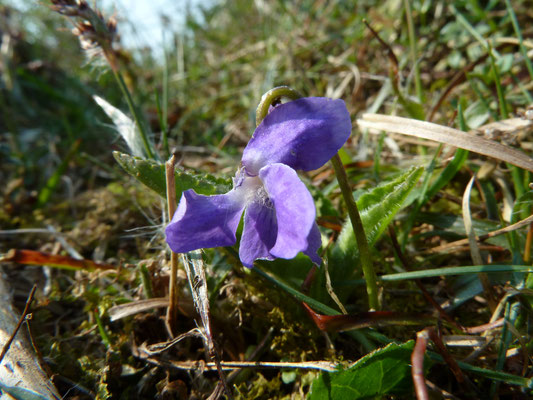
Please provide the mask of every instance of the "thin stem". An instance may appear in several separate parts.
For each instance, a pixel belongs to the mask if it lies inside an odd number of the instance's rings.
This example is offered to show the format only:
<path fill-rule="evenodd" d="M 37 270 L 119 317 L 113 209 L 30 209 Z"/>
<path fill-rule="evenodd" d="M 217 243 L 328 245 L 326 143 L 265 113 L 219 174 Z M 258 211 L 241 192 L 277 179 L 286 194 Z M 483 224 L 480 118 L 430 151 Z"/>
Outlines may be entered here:
<path fill-rule="evenodd" d="M 16 326 L 11 335 L 5 344 L 4 344 L 0 353 L 0 364 L 10 347 L 13 341 L 21 326 L 29 312 L 30 306 L 33 300 L 34 294 L 37 287 L 38 286 L 34 285 L 31 290 L 29 294 L 23 311 L 18 321 Z"/>
<path fill-rule="evenodd" d="M 378 297 L 377 277 L 372 264 L 370 251 L 361 218 L 348 181 L 347 175 L 341 160 L 337 153 L 331 160 L 345 202 L 347 207 L 349 216 L 358 246 L 364 277 L 365 278 L 370 309 L 379 310 L 380 308 Z"/>
<path fill-rule="evenodd" d="M 429 399 L 428 394 L 427 387 L 425 383 L 424 370 L 424 357 L 428 342 L 427 328 L 417 333 L 416 338 L 416 343 L 411 356 L 411 363 L 412 365 L 411 372 L 417 400 L 424 400 Z"/>
<path fill-rule="evenodd" d="M 173 334 L 175 334 L 177 329 L 178 305 L 178 293 L 177 286 L 178 262 L 177 253 L 171 251 L 171 268 L 169 288 L 169 305 L 167 310 L 166 321 L 169 331 Z M 169 218 L 171 221 L 176 209 L 176 195 L 174 171 L 177 159 L 174 153 L 169 160 L 165 163 L 166 171 L 167 203 Z"/>
<path fill-rule="evenodd" d="M 386 51 L 389 61 L 389 79 L 394 93 L 397 97 L 399 102 L 411 117 L 416 119 L 423 120 L 424 116 L 419 110 L 416 105 L 405 98 L 401 92 L 398 79 L 399 73 L 399 65 L 398 60 L 393 51 L 390 45 L 387 44 L 372 27 L 364 18 L 363 21 L 374 37 Z"/>

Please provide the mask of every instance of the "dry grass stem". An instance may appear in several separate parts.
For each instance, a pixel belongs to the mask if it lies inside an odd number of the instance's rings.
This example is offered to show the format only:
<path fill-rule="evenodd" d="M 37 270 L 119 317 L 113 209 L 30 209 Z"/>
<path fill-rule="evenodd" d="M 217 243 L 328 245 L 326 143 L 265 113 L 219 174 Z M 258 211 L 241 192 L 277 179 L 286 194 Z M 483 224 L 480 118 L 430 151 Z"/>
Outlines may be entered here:
<path fill-rule="evenodd" d="M 463 219 L 466 233 L 467 233 L 473 265 L 484 265 L 484 262 L 480 252 L 472 222 L 472 218 L 470 210 L 470 203 L 471 191 L 475 180 L 475 176 L 472 176 L 464 192 L 462 205 Z M 487 273 L 478 273 L 478 276 L 482 285 L 491 311 L 494 311 L 496 307 L 496 298 L 489 279 Z"/>
<path fill-rule="evenodd" d="M 372 132 L 378 133 L 382 131 L 402 134 L 434 141 L 467 150 L 509 163 L 529 171 L 533 171 L 533 159 L 522 152 L 509 146 L 455 129 L 436 124 L 408 118 L 378 114 L 363 114 L 362 119 L 358 119 L 357 123 L 361 129 L 368 129 Z"/>
<path fill-rule="evenodd" d="M 171 252 L 170 267 L 169 300 L 166 319 L 167 326 L 172 335 L 176 335 L 178 329 L 177 325 L 178 313 L 178 303 L 179 303 L 177 282 L 178 276 L 178 255 L 172 251 Z M 175 154 L 173 154 L 166 164 L 166 173 L 167 203 L 169 220 L 171 220 L 176 210 L 175 168 L 177 158 Z"/>

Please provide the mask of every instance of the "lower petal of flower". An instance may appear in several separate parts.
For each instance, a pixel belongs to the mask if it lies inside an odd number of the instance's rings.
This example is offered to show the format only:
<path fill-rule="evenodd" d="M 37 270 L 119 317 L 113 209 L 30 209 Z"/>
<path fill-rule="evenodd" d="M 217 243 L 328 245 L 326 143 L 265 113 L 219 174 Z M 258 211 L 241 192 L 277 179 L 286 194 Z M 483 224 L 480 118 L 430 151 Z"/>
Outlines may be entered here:
<path fill-rule="evenodd" d="M 192 190 L 188 190 L 183 193 L 177 209 L 170 223 L 165 230 L 167 243 L 174 253 L 182 253 L 198 249 L 233 245 L 236 241 L 235 234 L 245 205 L 241 200 L 242 196 L 238 196 L 235 190 L 222 195 L 209 196 L 199 195 Z"/>
<path fill-rule="evenodd" d="M 309 247 L 308 239 L 315 222 L 316 211 L 312 197 L 305 185 L 299 178 L 294 170 L 285 164 L 275 163 L 264 167 L 258 172 L 270 199 L 275 209 L 278 229 L 276 241 L 270 252 L 273 256 L 287 259 L 294 258 L 301 251 L 306 251 Z M 311 237 L 316 238 L 316 235 Z"/>
<path fill-rule="evenodd" d="M 307 239 L 308 247 L 302 252 L 306 255 L 311 259 L 311 261 L 319 266 L 323 262 L 317 252 L 321 245 L 322 244 L 320 232 L 318 226 L 315 221 Z"/>
<path fill-rule="evenodd" d="M 274 259 L 269 250 L 275 245 L 277 234 L 277 225 L 276 214 L 273 208 L 266 204 L 260 201 L 255 201 L 248 205 L 245 211 L 243 233 L 241 239 L 239 251 L 240 259 L 243 265 L 249 268 L 253 268 L 253 262 L 257 259 L 265 259 L 272 260 Z"/>

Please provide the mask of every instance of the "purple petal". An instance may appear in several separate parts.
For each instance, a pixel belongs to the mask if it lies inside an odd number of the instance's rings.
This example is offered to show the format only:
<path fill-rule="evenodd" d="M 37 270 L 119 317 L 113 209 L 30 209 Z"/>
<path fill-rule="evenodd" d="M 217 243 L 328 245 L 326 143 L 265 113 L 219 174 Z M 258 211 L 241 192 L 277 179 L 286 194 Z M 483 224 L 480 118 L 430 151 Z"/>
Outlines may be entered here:
<path fill-rule="evenodd" d="M 192 190 L 186 190 L 182 196 L 178 208 L 166 230 L 166 240 L 173 252 L 180 253 L 186 252 L 201 248 L 207 248 L 233 245 L 236 241 L 235 234 L 245 205 L 235 189 L 223 195 L 207 196 L 199 195 Z"/>
<path fill-rule="evenodd" d="M 315 223 L 316 210 L 312 197 L 304 184 L 298 177 L 295 171 L 286 165 L 277 163 L 265 166 L 258 172 L 275 210 L 278 228 L 276 241 L 270 252 L 273 256 L 288 259 L 295 257 L 298 252 L 307 250 L 309 245 L 308 238 Z"/>
<path fill-rule="evenodd" d="M 316 253 L 322 244 L 320 232 L 316 223 L 314 223 L 312 228 L 309 234 L 307 239 L 308 243 L 308 247 L 302 252 L 306 255 L 311 259 L 311 261 L 319 266 L 321 265 L 322 261 L 321 257 Z"/>
<path fill-rule="evenodd" d="M 282 163 L 299 170 L 311 170 L 319 168 L 335 155 L 347 140 L 351 132 L 351 123 L 350 116 L 343 101 L 326 98 L 311 97 L 296 100 L 277 106 L 270 112 L 256 129 L 243 154 L 242 162 L 249 174 L 257 175 L 260 169 L 268 164 Z"/>
<path fill-rule="evenodd" d="M 240 260 L 245 267 L 253 268 L 253 262 L 257 259 L 264 259 L 273 260 L 274 258 L 269 251 L 275 245 L 277 234 L 277 223 L 275 210 L 271 207 L 256 201 L 257 202 L 250 203 L 245 212 L 243 232 L 241 239 L 239 251 Z"/>

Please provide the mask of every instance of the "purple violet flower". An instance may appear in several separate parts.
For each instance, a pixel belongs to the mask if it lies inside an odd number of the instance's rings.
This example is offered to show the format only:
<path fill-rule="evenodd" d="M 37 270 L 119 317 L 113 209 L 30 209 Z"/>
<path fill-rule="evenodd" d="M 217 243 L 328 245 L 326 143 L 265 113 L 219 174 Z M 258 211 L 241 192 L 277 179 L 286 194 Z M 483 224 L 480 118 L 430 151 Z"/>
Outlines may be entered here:
<path fill-rule="evenodd" d="M 309 171 L 319 168 L 337 153 L 351 134 L 351 120 L 343 100 L 310 97 L 303 98 L 279 105 L 272 109 L 257 128 L 243 153 L 242 164 L 233 180 L 233 189 L 226 194 L 209 196 L 200 195 L 191 190 L 184 191 L 172 220 L 166 228 L 166 240 L 173 252 L 182 253 L 197 249 L 234 245 L 236 241 L 236 231 L 244 211 L 244 223 L 239 252 L 241 263 L 250 269 L 256 259 L 294 258 L 299 252 L 303 252 L 319 265 L 322 261 L 316 252 L 322 243 L 315 219 L 316 211 L 313 199 L 305 185 L 299 178 L 295 170 Z"/>

